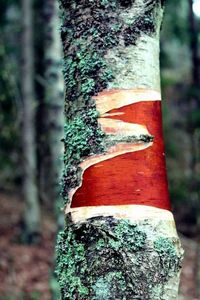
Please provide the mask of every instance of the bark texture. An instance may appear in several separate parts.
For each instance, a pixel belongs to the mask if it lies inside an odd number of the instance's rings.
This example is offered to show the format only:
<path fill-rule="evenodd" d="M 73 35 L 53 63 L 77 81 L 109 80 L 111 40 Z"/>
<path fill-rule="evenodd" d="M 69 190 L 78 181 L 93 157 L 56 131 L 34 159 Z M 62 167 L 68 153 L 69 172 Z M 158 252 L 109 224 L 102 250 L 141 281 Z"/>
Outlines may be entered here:
<path fill-rule="evenodd" d="M 40 208 L 39 204 L 37 187 L 36 182 L 36 167 L 35 132 L 34 128 L 35 116 L 35 105 L 34 92 L 33 69 L 33 33 L 32 10 L 32 0 L 22 0 L 23 16 L 23 28 L 22 45 L 23 43 L 22 52 L 22 58 L 23 62 L 22 67 L 22 84 L 23 110 L 22 139 L 23 147 L 23 166 L 24 170 L 23 185 L 23 190 L 26 207 L 24 216 L 26 229 L 27 231 L 27 236 L 32 240 L 35 234 L 38 234 L 40 227 Z"/>
<path fill-rule="evenodd" d="M 59 17 L 58 4 L 56 0 L 47 0 L 44 6 L 45 34 L 45 105 L 46 117 L 44 122 L 46 129 L 45 139 L 47 151 L 46 156 L 44 158 L 45 162 L 44 167 L 44 177 L 45 194 L 52 206 L 58 206 L 58 202 L 60 198 L 60 188 L 59 183 L 61 179 L 63 164 L 62 165 L 63 149 L 63 144 L 61 143 L 64 133 L 63 126 L 64 128 L 64 115 L 63 111 L 64 107 L 63 103 L 64 93 L 64 82 L 61 70 L 62 60 L 62 48 L 59 33 L 60 21 Z M 59 212 L 57 208 L 56 210 L 57 214 Z"/>
<path fill-rule="evenodd" d="M 88 185 L 87 193 L 82 193 L 86 200 L 96 181 L 101 179 L 90 174 L 89 181 L 83 181 L 87 169 L 96 175 L 101 165 L 96 163 L 113 162 L 113 158 L 128 154 L 141 153 L 146 149 L 154 149 L 158 138 L 156 130 L 154 137 L 148 129 L 149 124 L 142 124 L 147 121 L 143 107 L 152 106 L 159 107 L 160 99 L 159 48 L 159 34 L 163 11 L 163 0 L 129 0 L 125 1 L 115 0 L 75 1 L 61 0 L 63 23 L 61 30 L 64 52 L 66 93 L 65 106 L 66 121 L 64 142 L 65 146 L 63 184 L 63 195 L 66 205 L 66 229 L 58 236 L 57 253 L 57 273 L 61 289 L 62 299 L 105 299 L 127 299 L 172 300 L 177 298 L 180 267 L 182 252 L 175 228 L 173 217 L 169 210 L 168 198 L 164 199 L 164 194 L 159 193 L 160 203 L 165 202 L 167 206 L 154 204 L 151 210 L 143 198 L 139 206 L 134 201 L 118 205 L 119 199 L 109 201 L 103 206 L 93 198 L 85 205 L 81 199 L 81 186 Z M 125 114 L 124 107 L 131 106 L 135 109 L 142 105 L 141 122 L 138 121 L 137 114 L 133 113 L 137 120 L 136 124 L 118 118 Z M 149 177 L 149 195 L 155 184 L 159 188 L 158 178 Z M 114 168 L 108 180 L 110 185 L 114 180 L 116 169 Z M 136 186 L 140 182 L 136 180 L 135 193 L 141 196 L 141 190 Z M 152 113 L 150 120 L 154 121 L 158 117 Z M 128 175 L 131 164 L 125 169 Z M 141 159 L 138 164 L 147 164 Z M 163 159 L 162 146 L 160 155 Z M 120 192 L 115 198 L 120 197 Z M 110 193 L 114 195 L 111 188 Z"/>
<path fill-rule="evenodd" d="M 180 270 L 181 254 L 179 241 L 174 226 L 173 222 L 164 220 L 140 220 L 130 221 L 126 219 L 121 220 L 111 217 L 97 217 L 81 223 L 75 223 L 68 219 L 66 228 L 64 232 L 60 234 L 58 241 L 58 267 L 59 277 L 62 295 L 62 299 L 133 299 L 172 300 L 177 298 L 178 288 L 177 283 Z"/>

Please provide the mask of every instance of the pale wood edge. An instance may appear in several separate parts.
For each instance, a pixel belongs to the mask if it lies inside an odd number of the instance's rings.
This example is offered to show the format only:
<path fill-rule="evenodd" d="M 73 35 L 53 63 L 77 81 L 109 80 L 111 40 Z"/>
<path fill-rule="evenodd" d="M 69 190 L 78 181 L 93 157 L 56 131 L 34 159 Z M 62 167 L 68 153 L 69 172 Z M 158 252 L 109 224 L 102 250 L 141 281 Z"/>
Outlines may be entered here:
<path fill-rule="evenodd" d="M 157 91 L 153 90 L 143 89 L 114 89 L 112 90 L 103 90 L 105 91 L 99 93 L 97 96 L 93 96 L 96 106 L 98 112 L 102 115 L 114 109 L 120 108 L 129 105 L 140 102 L 153 101 L 161 101 L 161 93 Z"/>
<path fill-rule="evenodd" d="M 79 222 L 83 222 L 89 218 L 98 217 L 106 217 L 111 216 L 117 219 L 128 219 L 133 221 L 149 219 L 158 220 L 165 220 L 169 221 L 174 222 L 174 218 L 172 212 L 167 210 L 149 206 L 143 205 L 137 205 L 134 204 L 130 205 L 122 205 L 100 206 L 93 206 L 73 208 L 68 209 L 65 213 L 70 213 L 72 219 L 75 223 Z"/>

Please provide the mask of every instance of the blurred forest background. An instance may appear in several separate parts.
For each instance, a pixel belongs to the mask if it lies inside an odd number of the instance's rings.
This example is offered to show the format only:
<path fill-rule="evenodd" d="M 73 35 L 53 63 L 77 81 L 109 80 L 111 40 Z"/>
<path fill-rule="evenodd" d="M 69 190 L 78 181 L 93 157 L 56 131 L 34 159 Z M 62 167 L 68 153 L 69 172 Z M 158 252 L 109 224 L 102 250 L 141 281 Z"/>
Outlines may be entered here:
<path fill-rule="evenodd" d="M 60 24 L 57 0 L 1 0 L 0 5 L 0 215 L 0 300 L 45 300 L 58 299 L 57 284 L 53 275 L 54 255 L 54 246 L 56 233 L 63 223 L 61 208 L 62 202 L 60 195 L 60 181 L 62 170 L 62 142 L 64 122 L 63 109 L 64 82 L 62 75 L 62 52 L 59 35 Z M 185 250 L 185 258 L 181 281 L 180 300 L 200 300 L 200 0 L 167 0 L 161 38 L 161 65 L 165 140 L 170 193 L 179 233 Z"/>

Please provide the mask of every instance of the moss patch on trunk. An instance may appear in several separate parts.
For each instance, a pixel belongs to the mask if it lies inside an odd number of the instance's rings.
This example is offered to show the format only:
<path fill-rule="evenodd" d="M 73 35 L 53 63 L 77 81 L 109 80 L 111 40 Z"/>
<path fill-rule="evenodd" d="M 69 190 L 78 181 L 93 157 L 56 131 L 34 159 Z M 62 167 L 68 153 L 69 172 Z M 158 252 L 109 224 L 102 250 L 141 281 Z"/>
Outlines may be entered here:
<path fill-rule="evenodd" d="M 160 19 L 158 16 L 161 9 L 161 0 L 145 1 L 142 2 L 130 0 L 125 1 L 113 0 L 97 0 L 93 1 L 77 0 L 60 0 L 60 4 L 62 11 L 63 24 L 61 28 L 61 34 L 64 51 L 64 72 L 66 87 L 66 116 L 68 120 L 77 112 L 91 108 L 94 104 L 90 97 L 105 89 L 115 75 L 106 64 L 104 57 L 107 51 L 115 47 L 120 44 L 124 44 L 124 47 L 130 45 L 135 45 L 139 37 L 144 34 L 152 36 L 156 34 L 160 27 Z M 131 11 L 130 7 L 134 8 Z"/>
<path fill-rule="evenodd" d="M 143 221 L 132 223 L 127 220 L 118 220 L 111 217 L 93 218 L 84 223 L 78 224 L 73 224 L 68 215 L 66 229 L 59 235 L 57 247 L 57 274 L 61 288 L 62 300 L 85 299 L 103 300 L 122 299 L 126 300 L 135 299 L 148 300 L 163 299 L 163 291 L 162 287 L 172 278 L 176 275 L 180 268 L 182 256 L 181 252 L 177 246 L 178 240 L 163 236 L 159 233 L 159 229 L 151 225 L 151 222 Z"/>

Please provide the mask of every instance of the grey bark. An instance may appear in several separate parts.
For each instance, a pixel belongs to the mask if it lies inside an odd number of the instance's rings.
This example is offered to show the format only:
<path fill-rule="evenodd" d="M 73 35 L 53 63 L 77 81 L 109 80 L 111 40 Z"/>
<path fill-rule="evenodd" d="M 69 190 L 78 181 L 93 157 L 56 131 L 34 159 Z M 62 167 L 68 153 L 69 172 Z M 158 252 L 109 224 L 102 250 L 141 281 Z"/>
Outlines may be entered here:
<path fill-rule="evenodd" d="M 38 194 L 36 182 L 36 172 L 35 129 L 34 130 L 35 122 L 35 110 L 36 106 L 34 94 L 33 71 L 33 43 L 32 8 L 32 0 L 22 0 L 22 8 L 23 16 L 22 14 L 23 25 L 22 48 L 22 81 L 21 89 L 22 87 L 23 109 L 22 140 L 23 154 L 23 170 L 24 174 L 23 179 L 23 189 L 25 204 L 25 212 L 24 216 L 27 235 L 32 239 L 34 235 L 39 233 L 40 229 L 40 207 L 38 198 Z"/>
<path fill-rule="evenodd" d="M 40 194 L 48 207 L 52 209 L 53 207 L 59 215 L 58 205 L 60 198 L 60 184 L 62 169 L 63 143 L 60 142 L 63 137 L 64 118 L 63 109 L 64 87 L 63 75 L 61 71 L 62 55 L 61 41 L 59 35 L 60 21 L 59 19 L 58 4 L 56 0 L 47 0 L 43 6 L 44 43 L 44 98 L 42 112 L 42 118 L 41 123 L 43 124 L 43 128 L 41 128 L 41 138 L 43 147 L 43 151 L 40 151 Z"/>
<path fill-rule="evenodd" d="M 46 68 L 45 77 L 46 81 L 45 90 L 45 101 L 47 113 L 47 123 L 48 132 L 47 132 L 49 148 L 49 179 L 48 186 L 49 190 L 47 193 L 50 201 L 54 204 L 55 209 L 60 199 L 60 183 L 63 166 L 63 144 L 61 140 L 64 134 L 64 115 L 63 111 L 64 105 L 63 106 L 64 92 L 64 79 L 61 71 L 62 57 L 62 48 L 59 34 L 60 22 L 58 8 L 58 4 L 56 0 L 48 0 L 45 7 L 47 24 L 46 25 L 45 56 Z"/>
<path fill-rule="evenodd" d="M 200 69 L 199 65 L 200 61 L 199 44 L 198 37 L 199 30 L 198 29 L 198 23 L 195 17 L 195 15 L 193 9 L 193 0 L 188 0 L 189 4 L 189 14 L 188 19 L 189 17 L 189 24 L 190 44 L 190 48 L 192 63 L 192 82 L 195 88 L 199 87 L 200 79 Z"/>
<path fill-rule="evenodd" d="M 198 37 L 199 33 L 198 22 L 195 16 L 193 9 L 193 0 L 188 0 L 189 7 L 188 20 L 188 24 L 189 40 L 191 60 L 192 64 L 191 65 L 191 85 L 189 90 L 188 113 L 188 118 L 186 127 L 189 135 L 190 141 L 190 179 L 189 184 L 192 191 L 191 198 L 194 203 L 198 201 L 200 195 L 198 186 L 199 186 L 198 180 L 199 174 L 198 167 L 199 151 L 198 153 L 199 143 L 199 139 L 198 120 L 195 116 L 195 112 L 199 110 L 199 102 L 200 98 L 199 94 L 200 76 L 200 52 L 199 39 Z M 199 222 L 200 218 L 197 214 L 197 226 L 199 229 Z"/>

